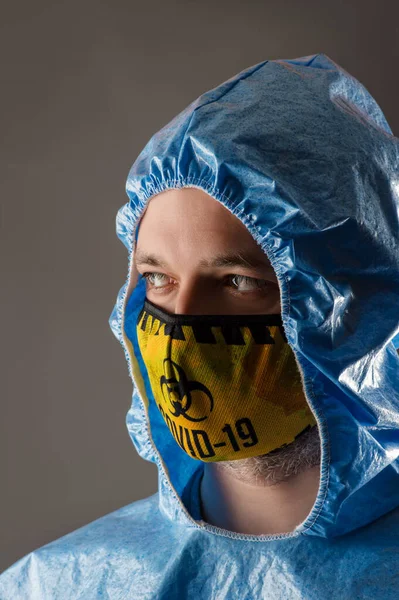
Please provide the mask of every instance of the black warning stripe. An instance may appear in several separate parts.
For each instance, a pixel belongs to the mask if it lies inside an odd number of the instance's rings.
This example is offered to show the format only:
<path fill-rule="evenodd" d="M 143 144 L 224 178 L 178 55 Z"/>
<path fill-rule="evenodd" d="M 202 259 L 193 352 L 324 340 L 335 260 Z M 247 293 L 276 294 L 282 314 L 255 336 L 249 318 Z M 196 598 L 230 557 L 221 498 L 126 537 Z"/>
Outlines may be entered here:
<path fill-rule="evenodd" d="M 169 336 L 173 339 L 184 341 L 186 340 L 182 325 L 178 324 L 164 323 L 159 319 L 151 315 L 143 308 L 138 317 L 138 325 L 142 331 L 152 331 L 155 326 L 156 329 L 154 334 L 158 336 L 162 326 L 164 324 L 163 334 Z M 240 327 L 236 324 L 224 324 L 219 325 L 226 345 L 245 345 L 245 341 Z M 195 340 L 199 343 L 212 344 L 216 344 L 217 340 L 212 329 L 212 325 L 207 323 L 201 324 L 196 323 L 191 326 Z M 271 334 L 268 326 L 264 325 L 246 325 L 250 331 L 253 339 L 256 344 L 276 344 Z M 279 325 L 279 331 L 286 343 L 287 341 L 283 327 Z"/>

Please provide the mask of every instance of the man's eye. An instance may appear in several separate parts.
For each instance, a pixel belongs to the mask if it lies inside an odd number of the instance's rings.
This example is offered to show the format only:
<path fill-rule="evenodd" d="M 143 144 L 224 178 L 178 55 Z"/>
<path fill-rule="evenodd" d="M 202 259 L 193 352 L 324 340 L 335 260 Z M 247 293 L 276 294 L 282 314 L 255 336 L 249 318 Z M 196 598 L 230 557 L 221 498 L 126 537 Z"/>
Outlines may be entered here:
<path fill-rule="evenodd" d="M 266 280 L 254 278 L 246 276 L 232 274 L 226 276 L 225 281 L 232 284 L 228 287 L 232 287 L 235 291 L 246 293 L 244 292 L 258 291 L 268 287 L 270 282 Z M 147 272 L 142 274 L 150 288 L 162 288 L 166 285 L 171 282 L 171 278 L 162 273 L 156 272 Z"/>
<path fill-rule="evenodd" d="M 152 287 L 163 287 L 162 285 L 158 285 L 158 284 L 164 282 L 165 284 L 165 279 L 169 279 L 170 281 L 170 278 L 165 275 L 166 274 L 155 272 L 147 272 L 142 275 L 150 285 Z"/>
<path fill-rule="evenodd" d="M 230 275 L 231 281 L 233 282 L 233 286 L 237 289 L 237 291 L 243 292 L 263 289 L 269 285 L 269 281 L 250 277 L 238 275 Z M 242 283 L 245 285 L 240 286 L 240 283 Z"/>

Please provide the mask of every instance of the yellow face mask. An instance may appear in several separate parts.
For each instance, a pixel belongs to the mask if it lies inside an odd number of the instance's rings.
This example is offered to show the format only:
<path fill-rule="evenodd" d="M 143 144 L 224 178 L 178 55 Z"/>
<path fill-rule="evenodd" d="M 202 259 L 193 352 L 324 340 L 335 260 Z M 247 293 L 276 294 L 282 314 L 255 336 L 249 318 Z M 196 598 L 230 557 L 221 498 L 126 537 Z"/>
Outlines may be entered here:
<path fill-rule="evenodd" d="M 317 423 L 307 403 L 294 355 L 286 339 L 280 315 L 178 315 L 167 313 L 146 299 L 137 321 L 137 334 L 140 350 L 147 369 L 152 391 L 158 407 L 170 431 L 181 448 L 193 458 L 206 462 L 242 459 L 268 453 L 292 442 L 302 433 Z"/>

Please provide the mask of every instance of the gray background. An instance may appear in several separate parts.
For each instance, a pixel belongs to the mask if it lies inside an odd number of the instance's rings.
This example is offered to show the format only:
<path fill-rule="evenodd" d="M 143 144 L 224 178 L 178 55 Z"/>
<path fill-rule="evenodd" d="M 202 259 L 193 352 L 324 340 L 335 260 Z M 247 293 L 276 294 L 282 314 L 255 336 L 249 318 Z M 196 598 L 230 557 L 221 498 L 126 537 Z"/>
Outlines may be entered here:
<path fill-rule="evenodd" d="M 124 425 L 132 390 L 123 351 L 109 328 L 108 319 L 127 273 L 127 251 L 114 233 L 117 208 L 126 202 L 125 181 L 130 167 L 149 138 L 194 99 L 249 66 L 267 59 L 292 58 L 323 52 L 360 80 L 378 101 L 396 137 L 399 133 L 398 95 L 399 9 L 396 1 L 265 1 L 153 0 L 147 3 L 121 0 L 50 2 L 24 0 L 1 5 L 1 169 L 1 360 L 0 571 L 30 551 L 116 509 L 157 491 L 157 469 L 137 456 Z"/>

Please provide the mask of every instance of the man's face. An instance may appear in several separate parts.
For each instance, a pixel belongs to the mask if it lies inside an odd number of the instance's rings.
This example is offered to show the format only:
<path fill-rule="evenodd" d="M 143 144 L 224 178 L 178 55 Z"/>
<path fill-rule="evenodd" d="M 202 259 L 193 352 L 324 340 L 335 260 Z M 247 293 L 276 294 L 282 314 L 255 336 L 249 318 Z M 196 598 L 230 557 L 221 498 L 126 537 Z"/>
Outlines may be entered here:
<path fill-rule="evenodd" d="M 242 223 L 217 201 L 201 190 L 194 188 L 166 190 L 151 199 L 140 223 L 135 256 L 135 265 L 139 273 L 146 275 L 147 299 L 168 312 L 178 314 L 276 314 L 281 312 L 279 284 L 274 271 L 267 257 Z"/>
<path fill-rule="evenodd" d="M 217 201 L 201 190 L 194 188 L 168 190 L 152 197 L 140 223 L 135 256 L 135 266 L 141 274 L 147 274 L 147 299 L 172 314 L 281 314 L 279 283 L 274 271 L 266 256 L 242 223 Z M 291 444 L 267 454 L 241 460 L 206 463 L 207 467 L 229 470 L 237 479 L 257 485 L 271 485 L 288 479 L 302 470 L 320 464 L 320 443 L 317 426 Z M 239 257 L 245 257 L 253 266 L 239 263 Z"/>

